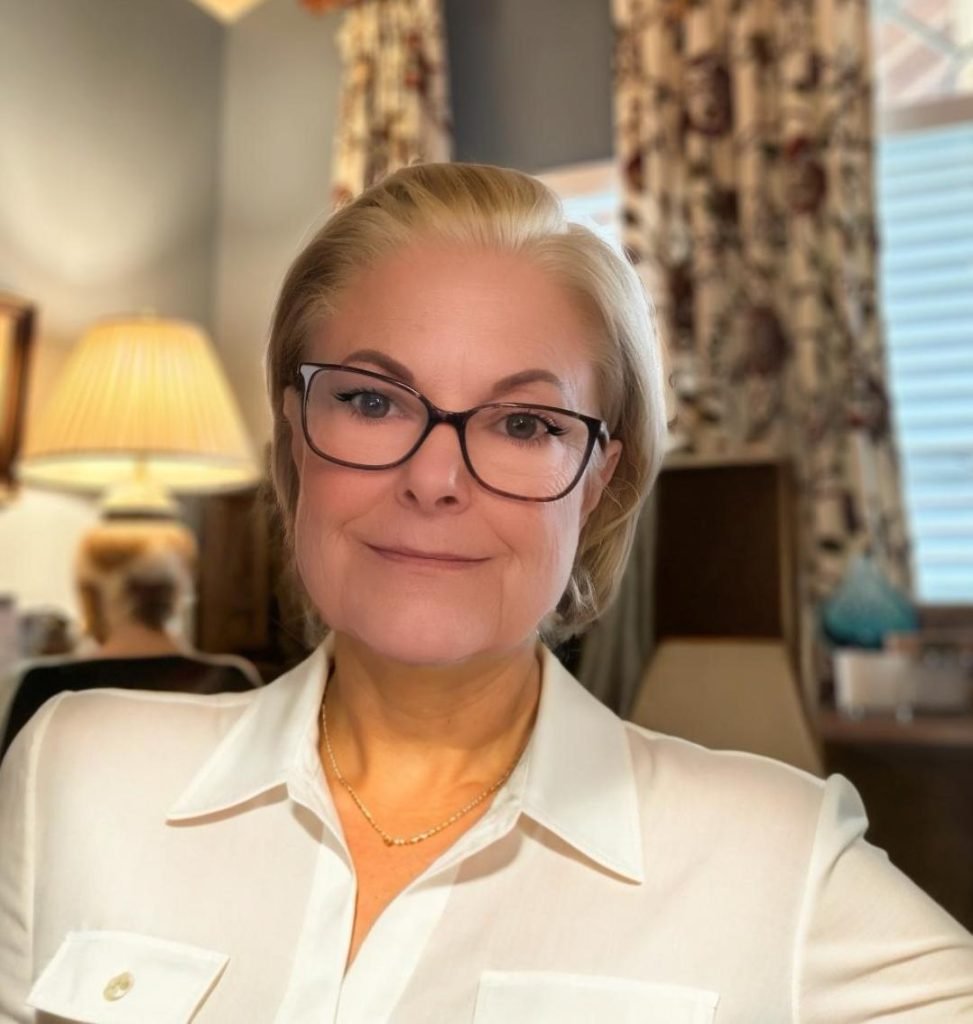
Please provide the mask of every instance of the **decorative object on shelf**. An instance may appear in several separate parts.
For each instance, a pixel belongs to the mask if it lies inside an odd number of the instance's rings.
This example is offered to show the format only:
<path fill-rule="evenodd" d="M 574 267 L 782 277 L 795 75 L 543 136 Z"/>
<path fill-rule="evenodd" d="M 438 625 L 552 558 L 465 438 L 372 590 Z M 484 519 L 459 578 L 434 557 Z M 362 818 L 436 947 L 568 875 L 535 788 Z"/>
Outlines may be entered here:
<path fill-rule="evenodd" d="M 21 445 L 35 316 L 34 307 L 26 301 L 0 292 L 0 507 L 12 496 L 14 487 L 13 465 Z"/>
<path fill-rule="evenodd" d="M 822 625 L 826 636 L 835 646 L 871 649 L 882 649 L 887 634 L 913 632 L 918 628 L 918 615 L 909 599 L 889 582 L 873 560 L 867 556 L 861 555 L 853 558 L 843 580 L 833 594 L 822 606 Z"/>
<path fill-rule="evenodd" d="M 868 714 L 894 715 L 899 721 L 909 721 L 912 717 L 916 693 L 915 682 L 909 658 L 901 652 L 847 647 L 834 650 L 833 657 L 835 706 L 844 714 L 852 718 L 861 718 Z"/>
<path fill-rule="evenodd" d="M 19 476 L 25 483 L 79 491 L 107 491 L 106 508 L 114 514 L 171 514 L 175 506 L 169 493 L 220 493 L 254 486 L 259 474 L 242 418 L 211 344 L 202 329 L 189 322 L 145 315 L 102 320 L 90 328 L 76 347 L 27 438 Z"/>
<path fill-rule="evenodd" d="M 398 167 L 421 161 L 442 161 L 450 159 L 451 141 L 445 37 L 441 0 L 360 0 L 350 4 L 304 1 L 315 11 L 348 6 L 337 38 L 343 66 L 332 177 L 334 205 L 339 206 Z"/>
<path fill-rule="evenodd" d="M 886 649 L 909 658 L 910 672 L 914 685 L 914 706 L 917 712 L 928 714 L 973 714 L 973 624 L 964 627 L 921 628 L 916 632 L 886 635 Z"/>
<path fill-rule="evenodd" d="M 835 648 L 832 654 L 835 703 L 846 714 L 856 718 L 868 713 L 893 714 L 901 720 L 910 720 L 916 700 L 916 681 L 911 659 L 900 650 L 884 650 L 887 638 L 916 632 L 919 624 L 918 614 L 907 597 L 890 584 L 874 561 L 865 554 L 853 558 L 841 583 L 821 609 L 821 624 L 825 636 Z"/>

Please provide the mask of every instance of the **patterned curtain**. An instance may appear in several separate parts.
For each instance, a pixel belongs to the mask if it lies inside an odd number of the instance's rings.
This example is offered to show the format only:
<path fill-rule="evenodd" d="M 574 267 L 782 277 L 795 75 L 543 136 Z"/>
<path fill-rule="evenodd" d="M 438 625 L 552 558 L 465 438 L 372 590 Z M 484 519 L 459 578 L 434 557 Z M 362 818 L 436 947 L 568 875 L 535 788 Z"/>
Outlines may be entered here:
<path fill-rule="evenodd" d="M 675 402 L 674 441 L 684 452 L 709 457 L 740 454 L 791 455 L 795 461 L 802 495 L 805 581 L 809 608 L 833 590 L 853 553 L 869 550 L 892 583 L 909 589 L 909 558 L 877 301 L 868 0 L 613 0 L 617 44 L 615 73 L 617 150 L 625 185 L 624 240 L 657 306 L 660 327 L 669 346 Z"/>
<path fill-rule="evenodd" d="M 450 124 L 445 40 L 440 0 L 358 0 L 346 11 L 338 40 L 343 63 L 343 80 L 334 150 L 333 201 L 337 207 L 397 168 L 418 161 L 444 161 L 450 159 Z"/>

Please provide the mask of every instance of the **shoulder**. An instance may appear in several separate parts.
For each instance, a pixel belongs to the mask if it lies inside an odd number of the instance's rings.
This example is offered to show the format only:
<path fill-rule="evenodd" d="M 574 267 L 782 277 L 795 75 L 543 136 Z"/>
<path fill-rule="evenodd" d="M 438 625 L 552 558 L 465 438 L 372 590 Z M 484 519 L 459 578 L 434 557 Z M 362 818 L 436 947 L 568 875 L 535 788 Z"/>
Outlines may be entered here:
<path fill-rule="evenodd" d="M 626 722 L 625 727 L 645 829 L 661 820 L 671 823 L 676 832 L 690 832 L 713 850 L 724 854 L 754 857 L 760 851 L 759 861 L 776 855 L 800 862 L 802 850 L 809 857 L 823 826 L 843 824 L 861 833 L 867 823 L 858 794 L 847 780 L 837 775 L 825 780 L 773 759 L 745 752 L 711 750 L 682 739 L 653 732 Z"/>
<path fill-rule="evenodd" d="M 95 689 L 79 691 L 63 691 L 46 702 L 20 731 L 4 758 L 5 769 L 8 761 L 21 767 L 16 774 L 31 787 L 34 798 L 42 804 L 76 797 L 84 790 L 108 798 L 135 782 L 160 791 L 160 798 L 176 795 L 239 718 L 257 691 L 202 696 L 191 694 L 120 689 Z"/>
<path fill-rule="evenodd" d="M 64 667 L 74 665 L 78 659 L 75 654 L 63 655 L 45 656 L 21 660 L 16 663 L 12 674 L 14 678 L 21 680 L 39 677 L 58 671 Z"/>
<path fill-rule="evenodd" d="M 194 745 L 201 742 L 210 744 L 229 728 L 253 699 L 252 693 L 197 694 L 169 691 L 154 691 L 124 688 L 99 688 L 80 691 L 65 691 L 51 702 L 48 743 L 56 738 L 58 747 L 70 747 L 74 744 L 117 743 L 124 747 L 138 747 L 149 733 L 155 737 L 154 747 L 158 750 L 160 742 Z"/>
<path fill-rule="evenodd" d="M 690 791 L 697 789 L 726 796 L 732 793 L 746 794 L 750 799 L 791 802 L 817 801 L 824 783 L 822 779 L 785 763 L 765 756 L 737 750 L 714 750 L 685 739 L 653 731 L 626 721 L 623 725 L 627 736 L 634 770 L 640 777 L 651 771 L 653 787 L 675 788 Z"/>
<path fill-rule="evenodd" d="M 74 656 L 53 656 L 21 660 L 14 665 L 7 675 L 5 687 L 11 695 L 21 691 L 48 688 L 59 681 L 65 671 L 69 671 L 78 662 Z"/>

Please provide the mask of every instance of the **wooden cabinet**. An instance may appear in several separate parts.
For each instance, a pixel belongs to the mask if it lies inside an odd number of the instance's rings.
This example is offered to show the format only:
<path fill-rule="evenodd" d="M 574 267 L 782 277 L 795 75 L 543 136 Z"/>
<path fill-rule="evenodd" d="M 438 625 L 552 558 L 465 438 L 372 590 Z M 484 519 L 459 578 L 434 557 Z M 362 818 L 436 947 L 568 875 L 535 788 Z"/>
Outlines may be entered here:
<path fill-rule="evenodd" d="M 871 822 L 866 839 L 886 850 L 893 862 L 965 926 L 973 930 L 973 716 L 921 717 L 907 723 L 879 717 L 853 721 L 831 711 L 822 713 L 818 722 L 824 744 L 827 771 L 842 773 L 856 786 L 863 799 Z"/>
<path fill-rule="evenodd" d="M 196 630 L 199 649 L 214 653 L 233 653 L 243 655 L 255 663 L 265 679 L 272 679 L 302 659 L 313 645 L 306 624 L 299 583 L 284 548 L 276 511 L 265 488 L 242 493 L 209 497 L 200 502 L 197 514 L 200 555 L 198 579 Z"/>

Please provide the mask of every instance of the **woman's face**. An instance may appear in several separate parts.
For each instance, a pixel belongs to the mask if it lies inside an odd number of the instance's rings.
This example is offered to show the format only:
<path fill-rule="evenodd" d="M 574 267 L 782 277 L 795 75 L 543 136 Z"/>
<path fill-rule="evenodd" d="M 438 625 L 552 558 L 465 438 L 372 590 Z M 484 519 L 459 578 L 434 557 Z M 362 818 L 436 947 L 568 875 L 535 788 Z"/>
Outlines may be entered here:
<path fill-rule="evenodd" d="M 409 461 L 392 469 L 369 471 L 332 464 L 313 453 L 304 441 L 297 391 L 289 388 L 284 397 L 300 484 L 295 526 L 296 556 L 301 577 L 323 620 L 334 630 L 349 634 L 384 656 L 411 664 L 454 664 L 482 654 L 498 654 L 530 640 L 543 617 L 554 608 L 567 585 L 582 524 L 599 499 L 620 454 L 620 443 L 613 440 L 603 454 L 597 449 L 580 484 L 561 500 L 533 504 L 486 491 L 468 472 L 454 427 L 439 424 Z M 595 338 L 574 299 L 563 287 L 521 255 L 430 243 L 403 250 L 359 274 L 341 295 L 337 309 L 307 346 L 306 361 L 341 364 L 376 371 L 411 384 L 439 408 L 456 412 L 495 400 L 554 406 L 601 417 L 592 354 Z M 497 383 L 516 374 L 522 379 L 497 392 Z"/>

